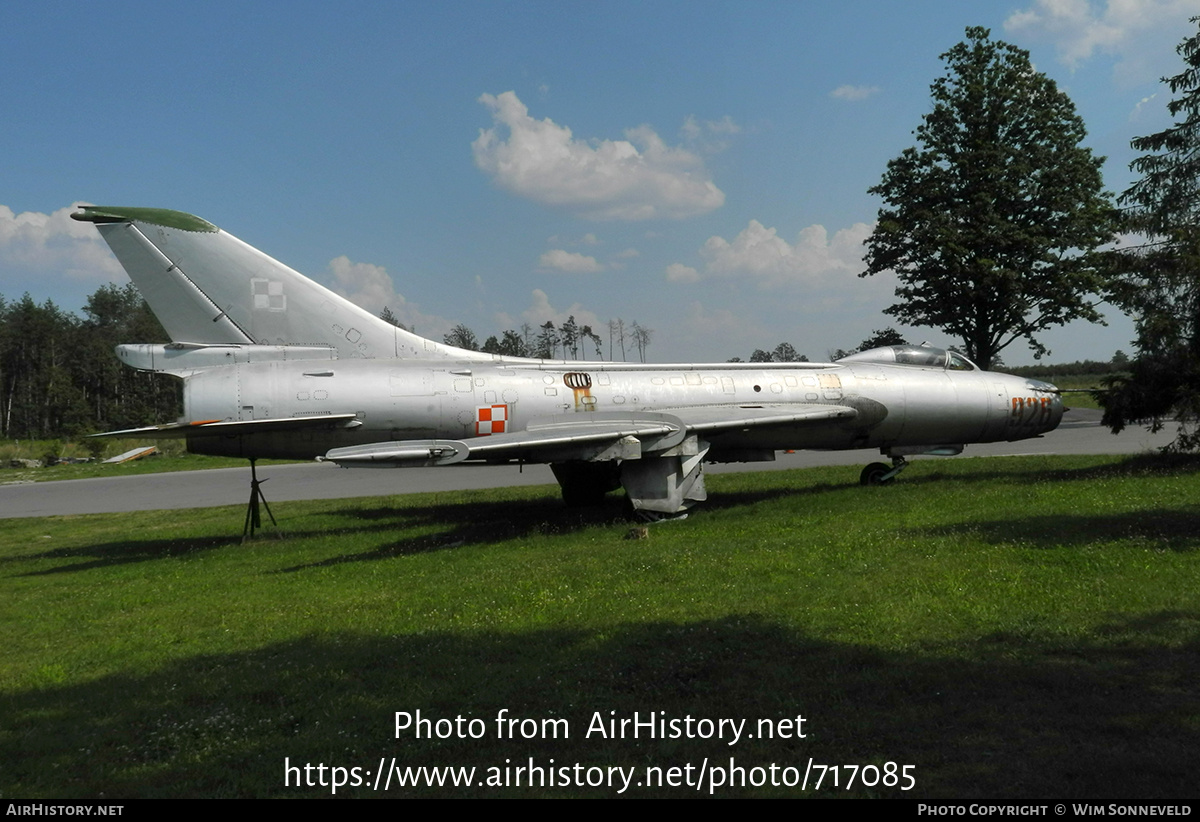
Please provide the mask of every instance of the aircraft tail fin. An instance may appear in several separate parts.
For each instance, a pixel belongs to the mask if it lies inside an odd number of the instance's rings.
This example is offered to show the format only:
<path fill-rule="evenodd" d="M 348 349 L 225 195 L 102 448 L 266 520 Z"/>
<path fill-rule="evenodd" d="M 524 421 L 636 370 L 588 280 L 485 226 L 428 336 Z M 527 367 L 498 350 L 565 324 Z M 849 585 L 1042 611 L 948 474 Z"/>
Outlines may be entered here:
<path fill-rule="evenodd" d="M 72 218 L 95 225 L 175 343 L 327 346 L 336 349 L 338 357 L 392 358 L 491 359 L 490 355 L 467 351 L 416 336 L 381 319 L 199 217 L 179 211 L 147 208 L 83 206 Z"/>

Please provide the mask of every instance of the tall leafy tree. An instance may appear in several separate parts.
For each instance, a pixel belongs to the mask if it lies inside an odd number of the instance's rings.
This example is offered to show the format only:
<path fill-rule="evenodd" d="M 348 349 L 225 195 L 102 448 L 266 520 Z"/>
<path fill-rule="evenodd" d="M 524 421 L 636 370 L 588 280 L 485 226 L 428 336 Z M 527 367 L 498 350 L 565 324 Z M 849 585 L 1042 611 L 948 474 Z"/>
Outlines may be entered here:
<path fill-rule="evenodd" d="M 385 305 L 380 313 L 379 318 L 396 327 L 403 329 L 408 330 L 399 320 L 389 306 Z"/>
<path fill-rule="evenodd" d="M 596 359 L 602 359 L 602 355 L 601 350 L 602 340 L 599 335 L 595 333 L 589 324 L 584 324 L 580 329 L 580 337 L 583 349 L 584 359 L 587 359 L 586 344 L 588 340 L 592 343 L 595 353 Z"/>
<path fill-rule="evenodd" d="M 446 344 L 470 351 L 475 351 L 480 350 L 480 345 L 473 330 L 461 323 L 454 326 L 450 332 L 444 335 L 443 339 Z"/>
<path fill-rule="evenodd" d="M 1200 448 L 1200 29 L 1176 48 L 1185 65 L 1183 72 L 1164 80 L 1175 97 L 1167 106 L 1175 123 L 1165 130 L 1132 140 L 1133 149 L 1144 153 L 1130 165 L 1142 177 L 1121 195 L 1124 229 L 1142 239 L 1140 243 L 1119 250 L 1113 256 L 1118 273 L 1113 298 L 1133 315 L 1137 330 L 1137 354 L 1129 365 L 1130 375 L 1110 381 L 1110 391 L 1101 399 L 1105 406 L 1104 422 L 1118 432 L 1128 423 L 1147 419 L 1157 431 L 1168 417 L 1183 422 L 1174 446 L 1185 451 Z M 1193 25 L 1200 24 L 1200 18 L 1191 18 Z"/>
<path fill-rule="evenodd" d="M 791 343 L 785 341 L 776 346 L 771 355 L 772 362 L 805 362 L 809 360 L 805 355 L 798 353 Z"/>
<path fill-rule="evenodd" d="M 112 283 L 102 286 L 88 298 L 84 308 L 84 319 L 79 325 L 79 344 L 72 361 L 76 384 L 84 391 L 89 408 L 92 426 L 101 429 L 130 427 L 175 419 L 182 413 L 182 382 L 170 375 L 142 372 L 122 365 L 114 355 L 113 348 L 120 343 L 165 343 L 171 340 L 133 283 L 126 283 L 122 288 Z"/>
<path fill-rule="evenodd" d="M 874 348 L 898 345 L 908 345 L 907 340 L 897 331 L 893 327 L 889 327 L 882 330 L 874 329 L 871 335 L 860 344 L 857 351 L 865 351 Z"/>
<path fill-rule="evenodd" d="M 72 379 L 71 364 L 80 341 L 78 318 L 60 309 L 50 300 L 39 305 L 26 293 L 21 300 L 5 306 L 3 321 L 5 327 L 4 348 L 0 353 L 0 433 L 9 438 L 47 438 L 75 432 L 86 427 L 88 410 L 84 392 Z"/>
<path fill-rule="evenodd" d="M 631 323 L 631 334 L 634 344 L 638 351 L 641 362 L 646 362 L 646 350 L 655 330 L 638 324 L 636 320 Z"/>
<path fill-rule="evenodd" d="M 533 356 L 544 359 L 550 359 L 555 357 L 557 348 L 561 341 L 560 333 L 551 320 L 547 320 L 540 328 L 540 332 L 535 340 Z"/>
<path fill-rule="evenodd" d="M 578 359 L 580 342 L 580 328 L 573 315 L 570 315 L 568 319 L 561 324 L 558 329 L 559 337 L 559 341 L 563 348 L 564 360 L 569 354 L 571 358 Z"/>
<path fill-rule="evenodd" d="M 0 436 L 15 438 L 50 438 L 73 436 L 90 431 L 125 428 L 178 418 L 182 399 L 180 380 L 168 375 L 140 372 L 121 366 L 112 350 L 118 343 L 170 341 L 136 288 L 131 283 L 123 287 L 107 284 L 89 296 L 83 320 L 47 301 L 39 305 L 27 294 L 14 303 L 0 297 Z"/>
<path fill-rule="evenodd" d="M 512 356 L 521 357 L 529 356 L 528 347 L 522 335 L 514 330 L 510 329 L 504 331 L 500 343 L 500 349 L 499 353 Z"/>
<path fill-rule="evenodd" d="M 966 39 L 941 56 L 947 71 L 931 85 L 933 108 L 915 132 L 918 143 L 890 162 L 880 184 L 869 190 L 884 199 L 875 229 L 867 241 L 865 277 L 891 269 L 899 275 L 898 302 L 884 312 L 907 324 L 937 328 L 961 339 L 968 355 L 986 369 L 1002 349 L 1018 339 L 1025 339 L 1039 356 L 1047 350 L 1035 336 L 1045 329 L 1077 319 L 1100 321 L 1090 297 L 1102 289 L 1099 247 L 1114 237 L 1114 214 L 1108 195 L 1102 190 L 1101 159 L 1081 144 L 1087 132 L 1070 99 L 1049 78 L 1033 69 L 1028 52 L 1001 41 L 991 41 L 989 29 L 974 26 L 966 30 Z"/>

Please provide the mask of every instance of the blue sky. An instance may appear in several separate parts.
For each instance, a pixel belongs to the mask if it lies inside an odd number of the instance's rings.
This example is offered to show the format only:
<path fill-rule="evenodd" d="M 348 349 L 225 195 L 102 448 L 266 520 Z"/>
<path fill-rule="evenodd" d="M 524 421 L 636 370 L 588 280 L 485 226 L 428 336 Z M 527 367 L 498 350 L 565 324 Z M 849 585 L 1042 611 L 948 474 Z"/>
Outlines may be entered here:
<path fill-rule="evenodd" d="M 73 203 L 167 207 L 195 213 L 376 312 L 386 305 L 419 333 L 437 338 L 461 321 L 480 336 L 573 315 L 606 337 L 608 319 L 635 321 L 655 330 L 647 358 L 659 361 L 719 361 L 787 341 L 814 360 L 895 322 L 881 312 L 893 302 L 891 277 L 860 279 L 862 247 L 881 203 L 869 193 L 930 108 L 929 86 L 943 71 L 940 56 L 976 24 L 1021 47 L 1071 96 L 1089 128 L 1088 146 L 1106 158 L 1105 186 L 1116 193 L 1131 183 L 1129 139 L 1167 126 L 1163 77 L 1179 70 L 1174 46 L 1195 29 L 1200 0 L 1018 0 L 1014 2 L 686 2 L 228 3 L 10 4 L 0 34 L 3 170 L 0 174 L 0 294 L 11 300 L 26 292 L 75 312 L 101 283 L 126 279 L 92 227 L 66 219 Z M 1132 324 L 1111 309 L 1108 328 L 1079 324 L 1044 335 L 1056 362 L 1131 351 Z M 952 344 L 939 330 L 900 328 L 913 339 Z M 1033 362 L 1022 345 L 1003 352 L 1009 364 Z"/>

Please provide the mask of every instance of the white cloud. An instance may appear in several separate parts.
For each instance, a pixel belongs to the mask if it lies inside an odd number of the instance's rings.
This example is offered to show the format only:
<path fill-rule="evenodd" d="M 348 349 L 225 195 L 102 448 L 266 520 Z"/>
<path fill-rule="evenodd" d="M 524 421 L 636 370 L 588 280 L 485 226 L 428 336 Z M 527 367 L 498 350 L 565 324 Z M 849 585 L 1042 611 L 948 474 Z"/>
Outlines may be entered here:
<path fill-rule="evenodd" d="M 330 261 L 329 269 L 334 278 L 336 285 L 334 290 L 357 305 L 376 314 L 382 311 L 384 306 L 388 306 L 395 312 L 406 303 L 405 299 L 396 292 L 391 278 L 384 267 L 366 263 L 353 263 L 347 256 L 343 255 Z"/>
<path fill-rule="evenodd" d="M 699 150 L 710 154 L 719 152 L 728 148 L 730 142 L 729 137 L 741 133 L 742 128 L 727 115 L 718 121 L 709 121 L 699 122 L 694 115 L 689 115 L 681 128 L 681 132 L 687 142 Z"/>
<path fill-rule="evenodd" d="M 1157 92 L 1141 99 L 1130 113 L 1129 118 L 1130 122 L 1135 122 L 1141 119 L 1143 112 L 1157 97 Z"/>
<path fill-rule="evenodd" d="M 66 207 L 49 214 L 34 212 L 15 213 L 10 207 L 0 205 L 0 264 L 64 274 L 71 279 L 102 281 L 123 279 L 123 270 L 94 226 L 89 223 L 72 220 L 69 215 L 77 210 L 77 206 Z"/>
<path fill-rule="evenodd" d="M 531 294 L 533 303 L 521 313 L 521 319 L 536 328 L 551 320 L 556 326 L 565 322 L 570 316 L 574 316 L 577 324 L 581 326 L 590 325 L 594 330 L 598 330 L 602 324 L 598 319 L 595 313 L 582 307 L 577 301 L 565 309 L 556 309 L 551 305 L 546 293 L 540 289 L 534 289 Z"/>
<path fill-rule="evenodd" d="M 423 314 L 415 304 L 410 303 L 395 290 L 392 279 L 384 267 L 368 263 L 354 263 L 347 256 L 343 255 L 330 261 L 328 268 L 334 279 L 334 291 L 360 307 L 378 316 L 386 305 L 403 325 L 421 336 L 440 341 L 443 335 L 451 329 L 454 324 L 445 318 Z"/>
<path fill-rule="evenodd" d="M 696 269 L 679 263 L 673 263 L 668 265 L 665 271 L 666 279 L 670 282 L 688 283 L 699 281 L 700 275 Z"/>
<path fill-rule="evenodd" d="M 634 248 L 627 248 L 616 255 L 618 259 L 632 259 L 641 256 L 641 252 Z"/>
<path fill-rule="evenodd" d="M 577 140 L 566 126 L 559 126 L 549 119 L 534 120 L 513 91 L 494 96 L 486 93 L 478 99 L 491 110 L 496 126 L 482 131 L 472 145 L 476 165 L 502 187 L 518 195 L 551 206 L 563 207 L 591 219 L 639 220 L 657 218 L 681 218 L 706 213 L 723 205 L 724 195 L 712 182 L 700 156 L 681 148 L 667 146 L 651 128 L 645 125 L 625 131 L 626 140 Z M 502 128 L 508 131 L 507 140 L 501 137 Z"/>
<path fill-rule="evenodd" d="M 1118 61 L 1113 74 L 1123 83 L 1151 82 L 1164 73 L 1176 73 L 1170 65 L 1179 63 L 1173 48 L 1182 38 L 1195 31 L 1187 20 L 1200 13 L 1200 0 L 1107 0 L 1101 3 L 1090 0 L 1036 0 L 1031 8 L 1015 11 L 1004 23 L 1005 31 L 1053 41 L 1062 62 L 1073 69 L 1098 52 L 1114 55 Z"/>
<path fill-rule="evenodd" d="M 776 229 L 765 227 L 756 220 L 752 220 L 731 242 L 717 236 L 710 237 L 699 253 L 706 261 L 703 277 L 738 277 L 757 282 L 762 287 L 777 287 L 800 283 L 817 284 L 834 276 L 856 275 L 863 270 L 863 243 L 873 228 L 865 223 L 858 223 L 849 228 L 837 231 L 831 239 L 823 225 L 812 225 L 800 231 L 795 242 L 790 243 L 778 236 Z M 678 282 L 690 281 L 684 266 L 668 267 L 668 278 Z M 674 268 L 676 277 L 670 276 Z"/>
<path fill-rule="evenodd" d="M 539 267 L 569 273 L 594 273 L 604 270 L 604 266 L 597 262 L 596 258 L 578 253 L 557 249 L 553 249 L 542 254 L 539 260 Z"/>
<path fill-rule="evenodd" d="M 735 123 L 730 116 L 727 115 L 719 121 L 705 121 L 705 125 L 708 130 L 717 134 L 736 134 L 741 132 L 741 126 Z"/>
<path fill-rule="evenodd" d="M 879 92 L 880 88 L 876 86 L 856 86 L 847 84 L 839 86 L 829 93 L 831 97 L 848 101 L 857 101 L 865 99 Z"/>

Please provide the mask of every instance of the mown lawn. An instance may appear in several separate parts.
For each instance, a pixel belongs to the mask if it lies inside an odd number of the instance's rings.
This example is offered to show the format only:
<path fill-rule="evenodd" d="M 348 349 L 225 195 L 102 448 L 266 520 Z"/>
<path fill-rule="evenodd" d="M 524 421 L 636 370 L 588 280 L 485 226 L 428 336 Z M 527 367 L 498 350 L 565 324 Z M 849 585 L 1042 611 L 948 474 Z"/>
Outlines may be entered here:
<path fill-rule="evenodd" d="M 282 531 L 242 545 L 239 508 L 0 521 L 0 795 L 7 797 L 327 796 L 337 765 L 344 783 L 336 795 L 520 796 L 619 795 L 619 767 L 632 776 L 625 796 L 852 795 L 924 798 L 1180 798 L 1200 795 L 1194 767 L 1200 747 L 1200 516 L 1200 460 L 1157 457 L 970 459 L 914 466 L 892 487 L 861 488 L 855 467 L 712 476 L 709 502 L 684 521 L 651 525 L 647 539 L 628 539 L 619 501 L 582 514 L 562 507 L 552 487 L 273 504 Z M 475 767 L 471 786 L 399 787 L 372 789 L 381 765 Z M 636 715 L 680 735 L 606 738 L 595 729 Z M 397 711 L 415 717 L 432 721 L 422 736 L 395 728 Z M 559 782 L 531 786 L 515 769 L 532 764 Z M 675 768 L 678 786 L 647 785 Z M 503 717 L 537 720 L 504 729 Z"/>

